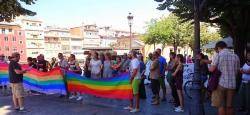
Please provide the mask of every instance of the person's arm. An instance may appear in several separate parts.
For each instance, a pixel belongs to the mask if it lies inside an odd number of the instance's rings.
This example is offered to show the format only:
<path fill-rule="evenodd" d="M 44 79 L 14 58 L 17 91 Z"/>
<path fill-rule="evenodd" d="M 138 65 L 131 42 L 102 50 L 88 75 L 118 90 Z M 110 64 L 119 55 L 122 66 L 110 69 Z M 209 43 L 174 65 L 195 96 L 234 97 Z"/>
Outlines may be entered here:
<path fill-rule="evenodd" d="M 246 71 L 243 70 L 244 75 L 245 74 L 250 74 L 250 69 L 248 70 L 244 70 Z"/>
<path fill-rule="evenodd" d="M 23 74 L 27 72 L 27 70 L 24 70 L 14 69 L 15 73 L 18 74 Z"/>
<path fill-rule="evenodd" d="M 176 76 L 177 72 L 180 72 L 178 71 L 182 68 L 182 64 L 178 64 L 177 68 L 176 69 L 172 75 L 172 76 Z"/>
<path fill-rule="evenodd" d="M 136 68 L 132 70 L 132 74 L 130 79 L 130 83 L 132 83 L 132 81 L 135 77 L 138 71 L 138 68 Z"/>
<path fill-rule="evenodd" d="M 214 72 L 216 69 L 219 62 L 219 54 L 217 54 L 214 58 L 209 69 L 210 72 Z"/>
<path fill-rule="evenodd" d="M 15 73 L 18 74 L 23 74 L 27 72 L 27 70 L 22 70 L 21 66 L 16 63 L 16 64 L 13 65 Z"/>

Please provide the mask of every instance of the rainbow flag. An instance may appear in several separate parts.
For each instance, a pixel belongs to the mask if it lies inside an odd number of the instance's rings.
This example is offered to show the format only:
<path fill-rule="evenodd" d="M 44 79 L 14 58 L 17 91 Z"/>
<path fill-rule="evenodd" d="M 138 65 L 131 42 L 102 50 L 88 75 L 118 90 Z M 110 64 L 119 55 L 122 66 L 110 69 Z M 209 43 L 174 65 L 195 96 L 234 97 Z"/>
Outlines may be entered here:
<path fill-rule="evenodd" d="M 66 91 L 65 84 L 63 79 L 63 75 L 61 72 L 60 68 L 55 68 L 48 72 L 42 72 L 38 71 L 35 69 L 33 69 L 24 74 L 23 82 L 24 84 L 25 89 L 29 90 L 33 90 L 39 92 L 47 94 L 55 94 L 57 93 L 66 95 Z M 6 64 L 1 64 L 0 67 L 0 84 L 5 84 L 9 83 L 8 80 L 8 65 Z M 27 68 L 27 66 L 23 65 L 22 68 Z"/>
<path fill-rule="evenodd" d="M 6 64 L 0 64 L 0 85 L 7 85 L 9 83 L 8 72 L 8 65 Z"/>
<path fill-rule="evenodd" d="M 127 73 L 121 74 L 115 77 L 97 80 L 86 78 L 72 72 L 67 71 L 66 74 L 67 83 L 68 91 L 71 92 L 80 92 L 80 93 L 93 95 L 99 97 L 117 99 L 131 99 L 132 97 L 132 88 L 129 82 L 129 74 Z"/>

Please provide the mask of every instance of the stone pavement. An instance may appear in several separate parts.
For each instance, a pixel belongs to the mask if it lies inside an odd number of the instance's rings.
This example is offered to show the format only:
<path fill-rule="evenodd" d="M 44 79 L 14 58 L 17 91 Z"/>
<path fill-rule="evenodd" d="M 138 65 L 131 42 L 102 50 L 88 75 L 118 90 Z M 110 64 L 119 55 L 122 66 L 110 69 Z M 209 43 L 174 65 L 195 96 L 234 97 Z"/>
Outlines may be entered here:
<path fill-rule="evenodd" d="M 132 114 L 122 108 L 128 104 L 128 102 L 124 100 L 114 100 L 110 99 L 98 98 L 91 96 L 84 96 L 84 101 L 81 102 L 77 101 L 60 98 L 56 95 L 39 95 L 27 96 L 25 99 L 25 107 L 30 111 L 26 113 L 20 113 L 13 110 L 12 109 L 12 105 L 11 96 L 1 96 L 0 94 L 0 115 L 119 115 L 125 115 Z M 154 106 L 150 105 L 151 94 L 151 90 L 147 87 L 146 89 L 148 98 L 145 100 L 141 100 L 141 112 L 135 114 L 138 115 L 188 115 L 188 111 L 187 107 L 188 107 L 190 101 L 186 99 L 185 104 L 185 112 L 183 113 L 176 113 L 173 111 L 173 107 L 170 103 L 166 102 L 162 102 L 159 106 Z M 216 114 L 216 110 L 209 105 L 209 103 L 205 103 L 205 107 L 206 115 L 214 115 Z"/>

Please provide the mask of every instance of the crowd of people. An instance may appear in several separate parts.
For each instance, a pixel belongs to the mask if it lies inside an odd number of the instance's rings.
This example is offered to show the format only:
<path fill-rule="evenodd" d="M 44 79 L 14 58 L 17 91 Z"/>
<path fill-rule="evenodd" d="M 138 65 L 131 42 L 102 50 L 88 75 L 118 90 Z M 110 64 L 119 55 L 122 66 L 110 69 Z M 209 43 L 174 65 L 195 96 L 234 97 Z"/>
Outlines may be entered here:
<path fill-rule="evenodd" d="M 71 54 L 67 60 L 62 53 L 58 53 L 58 62 L 56 58 L 52 58 L 51 62 L 45 60 L 43 55 L 41 54 L 36 58 L 27 57 L 27 61 L 30 67 L 34 68 L 42 72 L 47 72 L 56 67 L 59 67 L 63 69 L 68 70 L 86 77 L 97 80 L 103 78 L 115 77 L 121 73 L 128 72 L 130 73 L 130 81 L 133 91 L 133 98 L 130 102 L 130 106 L 123 107 L 131 112 L 140 112 L 140 98 L 146 98 L 145 85 L 150 84 L 153 95 L 151 105 L 158 105 L 162 102 L 166 101 L 166 91 L 165 78 L 166 78 L 171 89 L 172 99 L 168 101 L 174 104 L 174 112 L 184 112 L 183 80 L 184 63 L 192 63 L 193 61 L 189 55 L 186 59 L 182 54 L 177 54 L 173 52 L 170 53 L 169 61 L 167 62 L 165 58 L 161 55 L 162 53 L 161 49 L 157 49 L 148 55 L 145 62 L 142 54 L 136 51 L 130 51 L 129 54 L 125 54 L 121 56 L 107 52 L 99 52 L 93 51 L 87 56 L 83 67 L 80 67 L 78 62 L 74 54 Z M 250 107 L 250 52 L 247 53 L 247 61 L 240 70 L 240 64 L 238 56 L 227 49 L 226 43 L 222 42 L 217 42 L 215 50 L 217 53 L 212 60 L 209 60 L 207 56 L 201 53 L 194 57 L 200 60 L 200 74 L 202 83 L 205 83 L 209 79 L 209 75 L 218 69 L 220 72 L 218 86 L 216 90 L 212 91 L 212 105 L 218 108 L 219 115 L 230 115 L 234 113 L 232 101 L 236 91 L 236 80 L 238 73 L 242 73 L 242 82 L 240 90 L 241 100 L 241 109 L 249 113 Z M 15 85 L 22 82 L 19 77 L 28 70 L 22 70 L 17 62 L 20 60 L 20 54 L 14 52 L 10 60 L 9 66 L 10 78 L 10 83 L 12 83 L 13 100 L 16 108 L 23 110 L 22 100 L 15 100 L 23 98 L 22 91 L 20 91 L 20 85 Z M 77 98 L 77 100 L 82 100 L 81 94 L 78 92 L 71 92 L 69 99 Z M 0 63 L 8 63 L 3 59 L 3 55 L 0 55 Z"/>

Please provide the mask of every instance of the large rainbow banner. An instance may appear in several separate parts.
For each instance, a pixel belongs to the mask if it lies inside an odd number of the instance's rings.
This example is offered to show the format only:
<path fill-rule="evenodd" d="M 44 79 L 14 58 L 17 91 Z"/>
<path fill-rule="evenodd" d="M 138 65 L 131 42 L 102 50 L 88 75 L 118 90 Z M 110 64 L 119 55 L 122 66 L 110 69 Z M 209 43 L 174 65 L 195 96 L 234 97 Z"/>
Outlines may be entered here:
<path fill-rule="evenodd" d="M 57 94 L 55 93 L 62 94 L 66 95 L 66 91 L 65 84 L 63 79 L 63 75 L 61 72 L 60 68 L 55 68 L 48 72 L 42 72 L 38 71 L 35 69 L 33 69 L 25 74 L 24 75 L 23 81 L 25 89 L 29 90 L 33 90 L 39 92 L 47 94 Z M 0 84 L 7 84 L 9 83 L 8 78 L 8 65 L 6 64 L 0 64 Z M 24 68 L 28 68 L 25 65 L 21 67 Z"/>
<path fill-rule="evenodd" d="M 131 99 L 132 97 L 132 88 L 129 82 L 129 74 L 127 73 L 121 74 L 115 77 L 97 80 L 89 79 L 81 76 L 72 72 L 68 72 L 70 71 L 66 72 L 67 85 L 69 93 L 70 92 L 80 92 L 80 93 L 93 95 L 99 97 L 117 99 Z"/>

